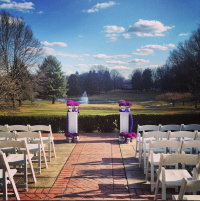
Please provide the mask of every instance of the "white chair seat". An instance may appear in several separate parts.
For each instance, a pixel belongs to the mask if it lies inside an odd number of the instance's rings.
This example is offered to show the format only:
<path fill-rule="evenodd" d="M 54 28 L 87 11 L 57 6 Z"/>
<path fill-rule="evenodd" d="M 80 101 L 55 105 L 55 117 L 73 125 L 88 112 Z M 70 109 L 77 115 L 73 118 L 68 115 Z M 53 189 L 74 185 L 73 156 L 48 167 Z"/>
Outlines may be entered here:
<path fill-rule="evenodd" d="M 7 160 L 10 165 L 15 164 L 13 165 L 17 164 L 21 164 L 24 163 L 24 154 L 10 154 L 7 156 Z M 33 156 L 33 154 L 29 154 L 30 158 L 34 157 Z"/>
<path fill-rule="evenodd" d="M 178 186 L 176 185 L 180 186 L 183 178 L 187 178 L 188 180 L 192 179 L 192 177 L 186 169 L 165 169 L 165 173 L 166 177 L 165 175 L 166 180 L 164 181 L 168 184 L 166 185 L 170 185 L 174 186 L 172 185 Z M 161 175 L 161 181 L 162 179 L 162 173 Z"/>
<path fill-rule="evenodd" d="M 183 200 L 200 200 L 200 195 L 184 195 L 183 198 Z M 178 195 L 173 195 L 172 198 L 174 200 L 178 200 Z"/>
<path fill-rule="evenodd" d="M 27 144 L 27 148 L 28 148 L 30 152 L 36 152 L 38 149 L 38 145 L 36 144 Z M 20 149 L 20 151 L 25 151 L 25 149 Z M 45 144 L 43 144 L 43 149 L 45 146 Z M 42 150 L 42 147 L 41 148 Z"/>
<path fill-rule="evenodd" d="M 42 141 L 45 142 L 49 142 L 49 137 L 42 137 Z M 40 139 L 38 138 L 36 138 L 31 141 L 34 142 L 34 143 L 40 141 Z M 52 141 L 52 138 L 54 141 L 54 137 L 50 137 L 50 141 Z"/>

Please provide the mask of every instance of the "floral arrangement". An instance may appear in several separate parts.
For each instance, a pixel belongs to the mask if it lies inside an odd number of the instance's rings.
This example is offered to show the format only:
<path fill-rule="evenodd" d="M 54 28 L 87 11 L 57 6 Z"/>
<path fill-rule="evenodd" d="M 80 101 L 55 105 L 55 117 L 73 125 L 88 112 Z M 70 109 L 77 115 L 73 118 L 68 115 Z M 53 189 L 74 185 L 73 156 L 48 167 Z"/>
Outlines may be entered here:
<path fill-rule="evenodd" d="M 122 100 L 119 100 L 118 104 L 120 105 L 118 106 L 126 106 L 126 101 Z"/>
<path fill-rule="evenodd" d="M 68 100 L 67 103 L 66 103 L 69 108 L 68 112 L 78 112 L 79 114 L 79 111 L 78 107 L 80 104 L 79 103 L 72 100 Z M 74 109 L 71 108 L 75 107 L 74 108 Z"/>
<path fill-rule="evenodd" d="M 74 134 L 70 133 L 66 133 L 65 135 L 67 139 L 68 143 L 69 142 L 73 141 L 71 142 L 77 142 L 79 139 L 79 134 L 77 133 L 72 133 Z M 71 140 L 68 139 L 72 138 L 71 139 Z"/>
<path fill-rule="evenodd" d="M 126 102 L 126 106 L 130 107 L 131 105 L 132 107 L 132 103 L 130 102 Z"/>
<path fill-rule="evenodd" d="M 67 102 L 67 106 L 74 106 L 74 101 L 72 100 L 68 100 Z"/>
<path fill-rule="evenodd" d="M 71 137 L 69 138 L 73 138 L 73 135 L 70 133 L 66 133 L 65 135 L 67 138 Z"/>
<path fill-rule="evenodd" d="M 80 104 L 78 102 L 74 102 L 74 106 L 79 106 Z"/>
<path fill-rule="evenodd" d="M 132 138 L 130 139 L 135 138 L 137 137 L 137 134 L 133 132 L 130 133 L 122 132 L 121 131 L 120 136 L 126 138 Z"/>

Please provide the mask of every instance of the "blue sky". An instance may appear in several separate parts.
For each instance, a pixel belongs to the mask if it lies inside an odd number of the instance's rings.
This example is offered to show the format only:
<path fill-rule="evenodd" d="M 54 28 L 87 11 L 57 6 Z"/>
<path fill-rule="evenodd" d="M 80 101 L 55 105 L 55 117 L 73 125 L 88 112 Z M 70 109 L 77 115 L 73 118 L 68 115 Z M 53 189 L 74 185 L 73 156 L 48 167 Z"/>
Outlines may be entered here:
<path fill-rule="evenodd" d="M 63 71 L 68 75 L 77 71 L 80 73 L 87 72 L 93 67 L 98 65 L 102 65 L 110 70 L 116 69 L 127 79 L 134 69 L 141 68 L 155 68 L 164 64 L 170 53 L 179 43 L 189 39 L 191 32 L 197 30 L 200 23 L 200 0 L 14 0 L 0 0 L 0 9 L 4 9 L 12 15 L 23 18 L 27 25 L 30 25 L 35 37 L 43 44 L 46 55 L 54 55 L 61 62 Z"/>

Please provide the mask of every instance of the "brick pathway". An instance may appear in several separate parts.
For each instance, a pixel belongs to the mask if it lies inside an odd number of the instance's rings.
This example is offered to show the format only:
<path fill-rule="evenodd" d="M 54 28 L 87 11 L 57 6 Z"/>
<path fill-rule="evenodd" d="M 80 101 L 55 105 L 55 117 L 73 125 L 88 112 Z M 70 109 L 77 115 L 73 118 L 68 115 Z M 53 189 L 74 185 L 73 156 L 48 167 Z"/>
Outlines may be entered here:
<path fill-rule="evenodd" d="M 21 200 L 103 200 L 101 199 L 110 200 L 143 200 L 152 200 L 153 196 L 150 191 L 150 189 L 129 189 L 128 187 L 125 170 L 118 140 L 118 134 L 82 134 L 79 142 L 74 148 L 70 156 L 64 165 L 56 180 L 51 188 L 29 188 L 27 192 L 20 191 L 20 196 Z M 15 199 L 15 197 L 9 197 L 9 201 Z"/>

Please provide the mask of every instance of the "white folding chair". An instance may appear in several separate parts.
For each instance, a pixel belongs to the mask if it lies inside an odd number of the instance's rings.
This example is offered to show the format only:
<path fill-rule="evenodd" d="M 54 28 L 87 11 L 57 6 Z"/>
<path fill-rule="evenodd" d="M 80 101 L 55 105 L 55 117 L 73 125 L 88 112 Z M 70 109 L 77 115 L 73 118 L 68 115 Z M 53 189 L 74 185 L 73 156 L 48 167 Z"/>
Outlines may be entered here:
<path fill-rule="evenodd" d="M 16 153 L 12 153 L 7 156 L 7 159 L 9 166 L 12 166 L 16 168 L 21 172 L 23 172 L 21 175 L 20 173 L 18 174 L 17 172 L 16 176 L 23 176 L 24 178 L 24 183 L 22 184 L 17 184 L 17 186 L 22 187 L 24 187 L 27 192 L 28 188 L 28 179 L 27 164 L 29 164 L 31 172 L 31 173 L 34 183 L 36 182 L 35 172 L 34 171 L 31 159 L 34 156 L 28 152 L 30 151 L 28 150 L 26 141 L 8 140 L 6 141 L 0 141 L 0 150 L 3 151 L 3 148 L 12 147 L 14 147 L 16 151 Z M 27 151 L 23 151 L 23 153 L 20 152 L 20 149 L 24 149 Z"/>
<path fill-rule="evenodd" d="M 188 124 L 186 125 L 182 124 L 182 130 L 185 131 L 193 131 L 197 130 L 200 131 L 200 124 Z"/>
<path fill-rule="evenodd" d="M 187 141 L 194 140 L 196 135 L 196 131 L 177 131 L 175 132 L 170 132 L 169 135 L 169 140 L 174 140 L 181 141 L 179 140 Z M 175 148 L 171 148 L 170 151 L 170 153 L 179 151 Z"/>
<path fill-rule="evenodd" d="M 159 131 L 159 126 L 157 125 L 139 125 L 138 123 L 137 128 L 137 134 L 136 143 L 135 158 L 137 155 L 137 151 L 139 154 L 139 151 L 141 147 L 140 143 L 139 142 L 139 138 L 142 139 L 142 132 L 145 131 L 145 132 L 152 131 Z"/>
<path fill-rule="evenodd" d="M 34 157 L 32 158 L 32 162 L 36 160 L 38 164 L 38 168 L 34 167 L 34 170 L 39 172 L 40 175 L 41 173 L 41 162 L 44 162 L 46 168 L 48 168 L 46 157 L 45 150 L 44 151 L 45 144 L 43 144 L 41 133 L 40 131 L 36 132 L 32 132 L 28 131 L 29 132 L 16 132 L 16 140 L 18 140 L 18 141 L 26 139 L 27 143 L 27 147 L 28 147 L 30 153 L 34 154 Z M 37 139 L 39 139 L 37 143 L 38 144 L 34 144 L 30 143 L 36 138 Z M 43 160 L 41 160 L 41 155 L 43 155 Z"/>
<path fill-rule="evenodd" d="M 159 183 L 160 185 L 161 183 L 162 199 L 162 200 L 166 200 L 167 195 L 166 194 L 166 188 L 173 188 L 177 189 L 180 185 L 181 187 L 181 182 L 184 177 L 188 179 L 189 180 L 196 179 L 198 173 L 199 175 L 199 169 L 200 155 L 186 154 L 165 154 L 161 153 L 160 156 L 160 160 L 158 172 L 157 177 L 155 193 L 154 200 L 157 200 L 158 196 Z M 198 166 L 198 170 L 194 168 L 193 171 L 193 175 L 192 175 L 185 169 L 178 169 L 178 164 L 185 164 L 187 163 L 191 164 Z M 167 169 L 163 166 L 171 164 L 174 164 L 177 163 L 177 165 L 175 169 Z M 171 198 L 171 194 L 169 198 Z"/>
<path fill-rule="evenodd" d="M 159 130 L 160 131 L 164 132 L 165 130 L 165 132 L 168 131 L 180 131 L 181 129 L 181 125 L 170 124 L 166 125 L 161 125 L 160 123 L 159 127 L 160 125 Z"/>
<path fill-rule="evenodd" d="M 164 148 L 164 152 L 165 154 L 168 153 L 168 148 L 177 148 L 179 151 L 180 153 L 181 149 L 182 141 L 175 141 L 163 140 L 160 140 L 156 141 L 150 141 L 149 144 L 149 151 L 148 151 L 150 154 L 148 156 L 146 172 L 145 181 L 147 182 L 149 174 L 149 166 L 150 168 L 150 177 L 151 191 L 154 191 L 155 185 L 155 174 L 156 168 L 158 168 L 160 160 L 160 153 L 156 153 L 155 154 L 154 149 L 160 148 Z"/>
<path fill-rule="evenodd" d="M 181 185 L 180 190 L 178 195 L 172 195 L 172 199 L 175 200 L 200 200 L 200 195 L 196 195 L 196 192 L 200 191 L 200 180 L 187 180 L 187 178 L 183 178 Z M 193 193 L 193 195 L 189 195 L 185 193 Z"/>
<path fill-rule="evenodd" d="M 3 200 L 8 200 L 7 184 L 8 185 L 10 183 L 13 189 L 15 196 L 17 200 L 20 200 L 20 198 L 14 181 L 13 176 L 16 174 L 17 170 L 15 169 L 10 169 L 7 159 L 5 155 L 6 154 L 1 151 L 0 152 L 0 184 L 1 188 L 3 191 Z"/>
<path fill-rule="evenodd" d="M 163 139 L 167 140 L 168 138 L 168 134 L 169 136 L 168 132 L 154 131 L 152 131 L 146 132 L 144 130 L 142 140 L 140 137 L 139 140 L 139 144 L 141 144 L 141 146 L 139 150 L 139 166 L 140 168 L 142 163 L 142 159 L 143 157 L 144 167 L 144 173 L 146 173 L 146 164 L 147 156 L 149 147 L 149 143 L 150 141 L 161 140 L 165 140 Z M 154 149 L 154 152 L 161 153 L 161 152 L 163 153 L 164 152 L 164 148 L 158 148 Z"/>
<path fill-rule="evenodd" d="M 52 132 L 51 125 L 31 125 L 33 126 L 29 126 L 29 131 L 33 132 L 36 131 L 41 131 L 41 133 L 46 132 L 48 135 L 48 137 L 42 137 L 42 141 L 45 143 L 48 143 L 48 157 L 47 155 L 48 161 L 51 161 L 51 152 L 55 153 L 54 154 L 54 157 L 56 157 L 56 154 L 54 142 L 54 138 Z M 35 139 L 31 142 L 33 143 L 37 143 L 39 139 Z"/>

